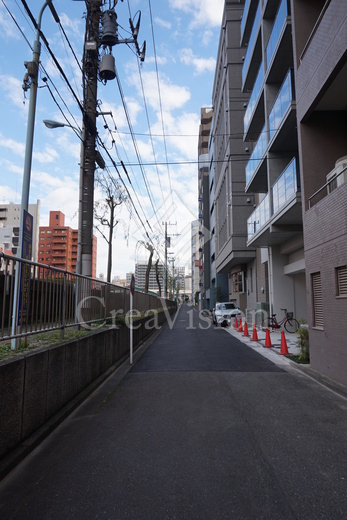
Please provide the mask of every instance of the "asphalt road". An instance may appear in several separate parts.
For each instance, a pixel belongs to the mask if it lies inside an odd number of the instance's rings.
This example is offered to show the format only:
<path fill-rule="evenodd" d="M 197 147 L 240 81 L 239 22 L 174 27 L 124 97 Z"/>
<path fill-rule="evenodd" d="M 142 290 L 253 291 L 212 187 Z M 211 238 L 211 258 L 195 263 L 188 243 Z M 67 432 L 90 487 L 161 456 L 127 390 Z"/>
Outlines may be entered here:
<path fill-rule="evenodd" d="M 288 365 L 278 366 L 221 329 L 216 330 L 205 321 L 198 323 L 198 313 L 184 305 L 177 316 L 173 330 L 166 326 L 130 371 L 125 365 L 115 373 L 0 484 L 0 518 L 38 520 L 73 519 L 216 520 L 220 519 L 245 520 L 292 520 L 347 520 L 347 401 Z"/>

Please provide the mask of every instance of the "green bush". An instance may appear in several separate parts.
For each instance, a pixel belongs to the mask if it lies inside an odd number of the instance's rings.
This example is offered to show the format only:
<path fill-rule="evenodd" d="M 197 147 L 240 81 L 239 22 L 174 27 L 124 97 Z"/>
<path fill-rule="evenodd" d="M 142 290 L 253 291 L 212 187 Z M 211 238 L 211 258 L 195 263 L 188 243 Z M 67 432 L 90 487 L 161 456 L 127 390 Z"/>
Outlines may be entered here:
<path fill-rule="evenodd" d="M 309 363 L 310 359 L 309 348 L 309 329 L 306 327 L 301 327 L 298 331 L 299 338 L 298 341 L 298 346 L 300 350 L 299 361 L 306 363 Z"/>

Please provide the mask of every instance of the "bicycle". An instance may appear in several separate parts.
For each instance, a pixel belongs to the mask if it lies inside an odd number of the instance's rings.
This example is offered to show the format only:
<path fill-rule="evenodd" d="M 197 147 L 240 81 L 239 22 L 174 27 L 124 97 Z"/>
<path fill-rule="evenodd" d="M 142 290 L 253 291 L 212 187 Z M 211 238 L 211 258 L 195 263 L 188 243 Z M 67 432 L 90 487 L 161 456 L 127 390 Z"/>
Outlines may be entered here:
<path fill-rule="evenodd" d="M 293 333 L 297 332 L 300 327 L 299 323 L 293 316 L 293 312 L 287 312 L 287 309 L 281 309 L 285 315 L 281 320 L 282 321 L 277 321 L 276 314 L 272 314 L 272 316 L 264 319 L 262 323 L 262 327 L 266 329 L 267 328 L 272 329 L 280 329 L 283 324 L 285 330 L 289 333 Z"/>

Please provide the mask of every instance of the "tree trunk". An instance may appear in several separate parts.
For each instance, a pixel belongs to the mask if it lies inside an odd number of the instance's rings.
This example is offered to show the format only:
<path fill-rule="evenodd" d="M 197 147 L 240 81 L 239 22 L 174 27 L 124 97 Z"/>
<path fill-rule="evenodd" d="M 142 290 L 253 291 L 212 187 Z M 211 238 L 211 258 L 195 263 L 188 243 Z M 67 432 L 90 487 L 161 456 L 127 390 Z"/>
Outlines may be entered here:
<path fill-rule="evenodd" d="M 114 213 L 115 207 L 113 203 L 113 201 L 111 201 L 109 206 L 110 210 L 110 224 L 109 228 L 108 249 L 108 254 L 107 275 L 107 282 L 111 282 L 112 260 L 112 247 L 113 239 L 114 217 Z"/>
<path fill-rule="evenodd" d="M 145 292 L 148 293 L 149 287 L 149 278 L 150 272 L 152 265 L 152 259 L 154 251 L 153 247 L 148 244 L 146 247 L 150 252 L 150 254 L 148 262 L 146 271 L 145 286 Z"/>
<path fill-rule="evenodd" d="M 156 280 L 158 285 L 159 293 L 159 294 L 160 299 L 162 295 L 161 290 L 161 286 L 160 282 L 158 266 L 159 260 L 158 258 L 155 264 L 156 278 Z"/>

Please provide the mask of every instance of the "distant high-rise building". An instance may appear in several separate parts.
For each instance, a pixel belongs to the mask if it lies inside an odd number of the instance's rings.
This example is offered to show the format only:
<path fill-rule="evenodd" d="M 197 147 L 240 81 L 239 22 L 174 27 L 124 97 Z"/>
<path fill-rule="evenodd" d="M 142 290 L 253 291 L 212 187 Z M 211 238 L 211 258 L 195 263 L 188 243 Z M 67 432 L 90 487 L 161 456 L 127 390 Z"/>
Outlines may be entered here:
<path fill-rule="evenodd" d="M 135 286 L 138 288 L 143 289 L 145 288 L 146 272 L 148 263 L 145 261 L 136 263 L 135 268 Z M 149 277 L 149 290 L 158 293 L 159 289 L 156 276 L 156 271 L 155 266 L 156 265 L 152 264 Z M 159 278 L 161 287 L 161 291 L 163 295 L 163 273 L 164 269 L 162 264 L 158 264 Z"/>
<path fill-rule="evenodd" d="M 21 206 L 20 204 L 9 203 L 11 204 L 0 204 L 0 241 L 1 247 L 5 250 L 11 251 L 16 256 L 18 253 L 20 222 Z M 29 204 L 28 211 L 33 217 L 32 258 L 32 260 L 37 262 L 38 256 L 38 240 L 39 230 L 40 208 L 40 200 L 37 200 L 37 204 Z"/>
<path fill-rule="evenodd" d="M 40 226 L 39 231 L 39 248 L 38 261 L 47 265 L 52 266 L 72 272 L 76 272 L 78 241 L 78 230 L 65 226 L 65 215 L 60 211 L 50 211 L 49 226 Z M 96 279 L 97 238 L 93 235 L 93 252 L 92 277 Z"/>

